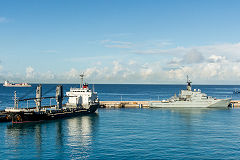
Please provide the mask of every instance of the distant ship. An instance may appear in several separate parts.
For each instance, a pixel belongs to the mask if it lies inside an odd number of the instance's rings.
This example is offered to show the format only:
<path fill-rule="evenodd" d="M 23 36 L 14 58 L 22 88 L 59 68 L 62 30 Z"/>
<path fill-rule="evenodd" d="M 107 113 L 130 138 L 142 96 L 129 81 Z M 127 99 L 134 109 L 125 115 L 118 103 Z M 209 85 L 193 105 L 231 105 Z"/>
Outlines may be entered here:
<path fill-rule="evenodd" d="M 203 92 L 202 94 L 200 89 L 192 91 L 191 84 L 192 82 L 187 78 L 187 89 L 185 90 L 181 90 L 181 92 L 177 97 L 176 95 L 167 100 L 164 100 L 160 102 L 151 102 L 150 105 L 151 108 L 174 108 L 194 107 L 198 107 L 200 108 L 204 107 L 220 108 L 224 107 L 226 108 L 229 106 L 231 99 L 217 99 L 210 96 L 208 96 L 204 93 Z"/>
<path fill-rule="evenodd" d="M 13 84 L 15 83 L 10 83 L 9 81 L 5 81 L 3 85 L 5 87 L 31 87 L 31 85 L 27 83 L 19 83 Z"/>

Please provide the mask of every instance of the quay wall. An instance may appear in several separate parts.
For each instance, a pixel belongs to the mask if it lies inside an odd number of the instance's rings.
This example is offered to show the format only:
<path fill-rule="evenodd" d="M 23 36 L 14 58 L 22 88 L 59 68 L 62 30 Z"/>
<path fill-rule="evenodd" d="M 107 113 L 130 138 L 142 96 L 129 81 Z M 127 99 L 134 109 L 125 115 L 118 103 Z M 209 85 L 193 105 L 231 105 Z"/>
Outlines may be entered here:
<path fill-rule="evenodd" d="M 104 101 L 100 101 L 100 104 L 101 108 L 149 108 L 149 103 L 150 101 Z M 159 101 L 152 101 L 150 102 L 161 102 Z"/>

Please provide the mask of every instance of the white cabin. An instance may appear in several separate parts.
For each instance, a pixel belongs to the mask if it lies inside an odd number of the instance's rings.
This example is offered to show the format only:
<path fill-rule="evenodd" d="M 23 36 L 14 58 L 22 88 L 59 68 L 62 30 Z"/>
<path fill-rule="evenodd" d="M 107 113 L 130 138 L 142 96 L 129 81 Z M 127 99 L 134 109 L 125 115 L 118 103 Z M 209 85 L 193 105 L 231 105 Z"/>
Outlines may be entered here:
<path fill-rule="evenodd" d="M 66 94 L 69 98 L 67 104 L 65 104 L 69 107 L 82 107 L 86 109 L 89 109 L 90 106 L 95 103 L 98 103 L 98 99 L 97 92 L 95 92 L 90 89 L 89 88 L 87 83 L 83 84 L 81 88 L 70 88 L 70 91 L 68 92 L 66 92 Z"/>

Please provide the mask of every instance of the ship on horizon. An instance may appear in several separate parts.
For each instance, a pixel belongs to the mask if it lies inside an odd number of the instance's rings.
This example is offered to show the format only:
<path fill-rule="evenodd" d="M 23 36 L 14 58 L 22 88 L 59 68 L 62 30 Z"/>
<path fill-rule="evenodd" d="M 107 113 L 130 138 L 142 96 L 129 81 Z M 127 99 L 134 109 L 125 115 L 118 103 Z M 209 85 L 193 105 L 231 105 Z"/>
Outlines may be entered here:
<path fill-rule="evenodd" d="M 6 80 L 3 85 L 5 87 L 31 87 L 31 85 L 27 83 L 10 83 L 10 82 Z"/>

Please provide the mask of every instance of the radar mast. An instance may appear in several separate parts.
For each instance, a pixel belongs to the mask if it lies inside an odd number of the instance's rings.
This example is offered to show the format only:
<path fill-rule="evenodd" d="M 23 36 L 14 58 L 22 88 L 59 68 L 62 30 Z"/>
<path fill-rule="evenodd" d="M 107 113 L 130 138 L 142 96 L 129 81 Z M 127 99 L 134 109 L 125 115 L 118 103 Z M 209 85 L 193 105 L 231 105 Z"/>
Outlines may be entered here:
<path fill-rule="evenodd" d="M 187 90 L 190 91 L 192 90 L 191 85 L 192 82 L 190 80 L 187 74 Z"/>

